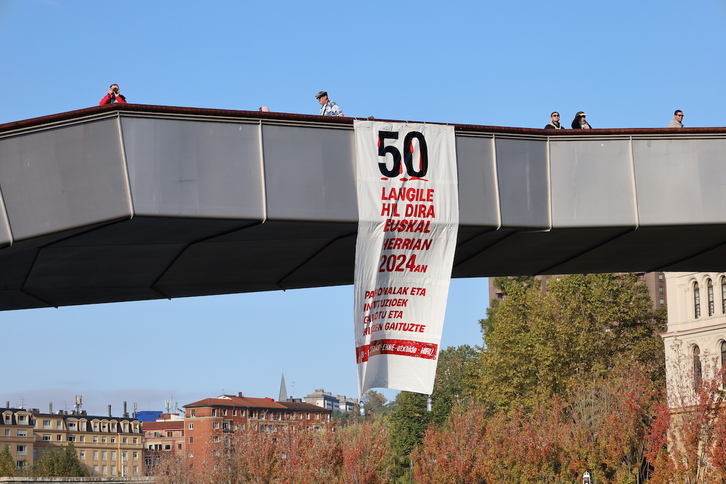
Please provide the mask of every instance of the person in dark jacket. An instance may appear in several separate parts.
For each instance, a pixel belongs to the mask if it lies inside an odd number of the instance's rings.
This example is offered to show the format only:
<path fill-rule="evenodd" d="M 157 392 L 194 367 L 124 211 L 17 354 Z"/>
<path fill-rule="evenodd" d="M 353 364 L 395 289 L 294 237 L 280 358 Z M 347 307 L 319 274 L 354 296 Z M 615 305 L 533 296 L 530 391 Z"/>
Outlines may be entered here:
<path fill-rule="evenodd" d="M 115 103 L 127 103 L 125 96 L 120 94 L 120 90 L 118 84 L 112 84 L 109 88 L 107 95 L 103 97 L 99 104 L 100 105 Z"/>
<path fill-rule="evenodd" d="M 557 112 L 552 112 L 551 115 L 551 122 L 547 124 L 544 128 L 545 129 L 566 129 L 561 125 L 560 120 L 560 114 Z"/>
<path fill-rule="evenodd" d="M 576 115 L 571 125 L 572 129 L 593 129 L 586 120 L 586 113 L 579 111 Z"/>

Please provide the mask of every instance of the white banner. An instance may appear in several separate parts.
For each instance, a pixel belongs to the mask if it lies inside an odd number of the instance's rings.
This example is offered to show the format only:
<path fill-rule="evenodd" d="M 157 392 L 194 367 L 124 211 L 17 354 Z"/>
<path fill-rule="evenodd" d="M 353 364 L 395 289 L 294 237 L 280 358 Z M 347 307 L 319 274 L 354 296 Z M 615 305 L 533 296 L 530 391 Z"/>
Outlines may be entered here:
<path fill-rule="evenodd" d="M 430 394 L 433 388 L 458 229 L 458 188 L 454 126 L 355 121 L 359 224 L 356 250 L 354 312 L 359 391 L 361 395 L 370 388 L 388 388 Z"/>

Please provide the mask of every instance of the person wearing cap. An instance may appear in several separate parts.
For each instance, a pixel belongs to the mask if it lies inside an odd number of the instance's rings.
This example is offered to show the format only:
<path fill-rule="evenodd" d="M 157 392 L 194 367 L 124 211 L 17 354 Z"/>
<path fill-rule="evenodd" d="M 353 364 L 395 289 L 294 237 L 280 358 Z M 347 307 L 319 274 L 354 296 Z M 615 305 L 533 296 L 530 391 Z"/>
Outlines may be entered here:
<path fill-rule="evenodd" d="M 676 110 L 674 113 L 674 119 L 671 119 L 668 125 L 668 128 L 682 128 L 684 127 L 682 123 L 683 119 L 683 112 L 680 110 Z"/>
<path fill-rule="evenodd" d="M 572 129 L 593 129 L 586 120 L 586 113 L 580 111 L 577 112 L 573 121 L 571 124 Z"/>
<path fill-rule="evenodd" d="M 560 120 L 560 114 L 556 111 L 551 113 L 551 122 L 547 124 L 544 128 L 545 129 L 566 129 L 561 125 Z"/>
<path fill-rule="evenodd" d="M 319 91 L 315 96 L 321 106 L 320 113 L 318 113 L 322 116 L 334 116 L 343 117 L 344 115 L 340 107 L 334 102 L 329 100 L 327 91 Z"/>

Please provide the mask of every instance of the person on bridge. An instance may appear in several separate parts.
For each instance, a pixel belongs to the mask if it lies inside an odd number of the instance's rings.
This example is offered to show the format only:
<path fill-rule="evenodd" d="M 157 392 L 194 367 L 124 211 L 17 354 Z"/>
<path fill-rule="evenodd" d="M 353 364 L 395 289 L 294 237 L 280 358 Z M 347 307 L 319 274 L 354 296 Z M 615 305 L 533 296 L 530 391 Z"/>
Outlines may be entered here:
<path fill-rule="evenodd" d="M 684 127 L 682 123 L 683 117 L 684 116 L 682 111 L 677 109 L 674 113 L 674 119 L 671 119 L 667 127 L 670 128 L 682 128 Z"/>
<path fill-rule="evenodd" d="M 560 114 L 557 112 L 552 112 L 551 115 L 551 122 L 547 124 L 544 128 L 545 129 L 566 129 L 561 125 L 560 120 Z"/>
<path fill-rule="evenodd" d="M 118 84 L 112 84 L 109 88 L 108 92 L 102 99 L 99 103 L 99 105 L 102 105 L 114 103 L 127 103 L 125 96 L 120 94 L 120 90 Z"/>
<path fill-rule="evenodd" d="M 586 120 L 586 113 L 580 111 L 577 112 L 573 121 L 571 125 L 572 129 L 593 129 Z"/>
<path fill-rule="evenodd" d="M 340 107 L 334 102 L 329 100 L 327 91 L 319 91 L 315 96 L 321 106 L 320 113 L 318 113 L 322 116 L 334 116 L 343 117 L 344 115 Z"/>

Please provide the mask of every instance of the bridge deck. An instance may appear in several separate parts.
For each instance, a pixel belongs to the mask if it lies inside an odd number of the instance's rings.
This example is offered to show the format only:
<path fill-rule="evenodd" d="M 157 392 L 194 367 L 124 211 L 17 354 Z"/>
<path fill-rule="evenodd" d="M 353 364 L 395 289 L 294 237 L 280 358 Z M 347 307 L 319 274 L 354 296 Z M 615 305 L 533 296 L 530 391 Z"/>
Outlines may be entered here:
<path fill-rule="evenodd" d="M 168 107 L 127 104 L 104 106 L 0 125 L 0 310 L 352 284 L 357 219 L 353 119 L 286 114 Z M 460 186 L 460 227 L 453 277 L 654 270 L 697 271 L 726 270 L 726 128 L 650 129 L 566 131 L 455 125 Z"/>

